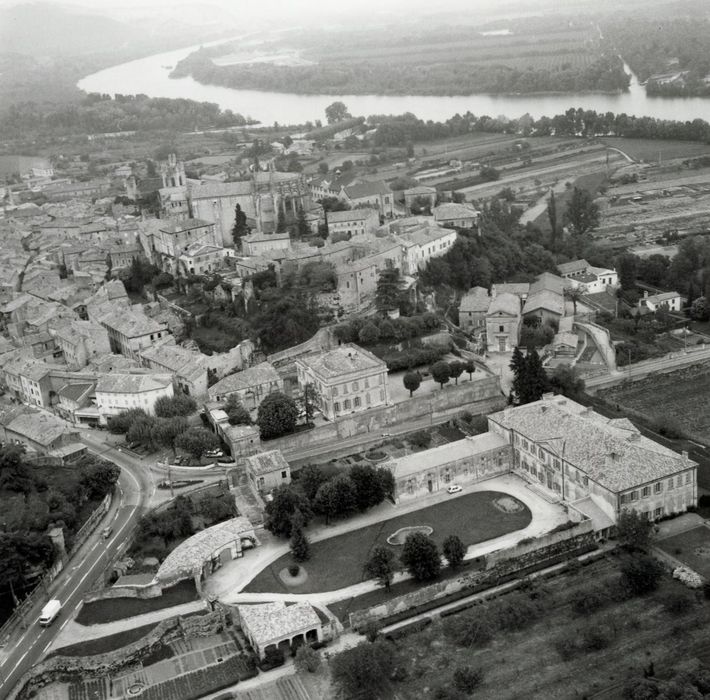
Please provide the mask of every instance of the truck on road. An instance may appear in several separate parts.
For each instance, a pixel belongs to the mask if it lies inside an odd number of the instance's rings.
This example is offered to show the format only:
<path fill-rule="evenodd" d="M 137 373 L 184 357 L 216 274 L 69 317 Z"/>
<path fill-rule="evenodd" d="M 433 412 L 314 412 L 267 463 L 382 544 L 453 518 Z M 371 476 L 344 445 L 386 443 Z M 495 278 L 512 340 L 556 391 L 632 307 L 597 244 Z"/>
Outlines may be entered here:
<path fill-rule="evenodd" d="M 52 599 L 44 606 L 40 614 L 39 623 L 42 626 L 49 626 L 57 617 L 61 609 L 61 602 L 56 599 Z"/>

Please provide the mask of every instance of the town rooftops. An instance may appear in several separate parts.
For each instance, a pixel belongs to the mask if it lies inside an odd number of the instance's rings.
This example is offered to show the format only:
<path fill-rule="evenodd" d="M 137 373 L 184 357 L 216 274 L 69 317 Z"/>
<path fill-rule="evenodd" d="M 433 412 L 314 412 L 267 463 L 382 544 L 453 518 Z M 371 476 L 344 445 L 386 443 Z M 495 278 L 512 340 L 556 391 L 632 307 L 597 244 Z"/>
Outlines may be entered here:
<path fill-rule="evenodd" d="M 479 213 L 477 210 L 464 204 L 454 203 L 443 203 L 433 208 L 432 212 L 434 216 L 435 220 L 452 220 L 472 218 L 476 218 Z"/>
<path fill-rule="evenodd" d="M 189 258 L 194 258 L 203 255 L 217 254 L 222 252 L 225 248 L 196 242 L 194 242 L 188 245 L 180 257 Z"/>
<path fill-rule="evenodd" d="M 563 276 L 582 273 L 589 269 L 589 264 L 585 259 L 581 259 L 557 265 L 558 272 Z"/>
<path fill-rule="evenodd" d="M 364 371 L 386 371 L 386 363 L 370 352 L 352 343 L 348 343 L 318 355 L 313 355 L 298 359 L 296 363 L 302 363 L 308 367 L 324 381 L 337 380 L 344 375 Z"/>
<path fill-rule="evenodd" d="M 179 234 L 187 231 L 209 226 L 214 226 L 213 222 L 209 222 L 199 219 L 186 219 L 188 220 L 176 221 L 168 221 L 159 226 L 159 230 L 165 233 L 171 234 Z"/>
<path fill-rule="evenodd" d="M 62 421 L 49 414 L 37 412 L 29 412 L 20 414 L 14 418 L 5 426 L 7 430 L 13 432 L 41 445 L 49 445 L 66 432 L 70 432 L 66 424 Z"/>
<path fill-rule="evenodd" d="M 139 393 L 164 389 L 172 384 L 172 376 L 168 374 L 148 373 L 113 373 L 99 377 L 96 387 L 96 393 Z"/>
<path fill-rule="evenodd" d="M 92 390 L 94 386 L 94 382 L 83 383 L 65 384 L 58 392 L 59 396 L 75 402 L 80 400 L 86 393 Z"/>
<path fill-rule="evenodd" d="M 494 284 L 492 287 L 492 296 L 497 296 L 504 293 L 511 293 L 520 297 L 528 295 L 530 291 L 530 284 L 526 282 L 527 283 L 504 283 Z"/>
<path fill-rule="evenodd" d="M 129 338 L 134 338 L 167 331 L 167 326 L 152 319 L 141 312 L 134 312 L 129 309 L 122 309 L 118 311 L 113 311 L 101 317 L 100 321 L 103 325 L 108 327 Z"/>
<path fill-rule="evenodd" d="M 218 396 L 224 396 L 265 384 L 279 382 L 280 376 L 271 364 L 267 362 L 263 362 L 255 366 L 232 374 L 225 377 L 208 389 L 208 393 L 211 398 Z"/>
<path fill-rule="evenodd" d="M 499 313 L 501 313 L 513 316 L 519 316 L 521 311 L 520 302 L 520 298 L 514 294 L 506 292 L 496 295 L 490 304 L 487 314 L 489 316 Z"/>
<path fill-rule="evenodd" d="M 289 465 L 279 449 L 275 449 L 250 456 L 246 458 L 247 463 L 250 470 L 253 474 L 258 476 L 278 471 L 283 471 L 288 469 Z"/>
<path fill-rule="evenodd" d="M 318 615 L 309 602 L 298 602 L 287 606 L 282 600 L 274 602 L 237 606 L 242 625 L 248 629 L 255 643 L 259 646 L 263 646 L 272 640 L 291 635 L 309 628 L 320 627 L 321 623 Z"/>
<path fill-rule="evenodd" d="M 153 346 L 140 351 L 141 357 L 145 359 L 153 362 L 175 373 L 181 373 L 190 372 L 196 369 L 202 369 L 201 363 L 205 357 L 200 352 L 196 352 L 180 346 L 163 344 L 159 346 Z"/>
<path fill-rule="evenodd" d="M 380 217 L 376 209 L 367 207 L 362 208 L 342 211 L 331 211 L 327 213 L 327 217 L 328 223 L 344 223 L 354 221 L 361 221 L 371 217 L 373 213 Z"/>
<path fill-rule="evenodd" d="M 410 454 L 396 459 L 386 465 L 392 469 L 395 479 L 418 473 L 428 468 L 432 468 L 465 459 L 497 449 L 504 447 L 509 443 L 504 437 L 492 432 L 487 432 L 479 435 L 467 437 L 453 442 L 416 453 Z"/>
<path fill-rule="evenodd" d="M 346 196 L 350 199 L 359 199 L 379 195 L 390 195 L 393 193 L 383 180 L 377 180 L 379 181 L 365 182 L 358 184 L 343 187 Z"/>
<path fill-rule="evenodd" d="M 475 286 L 462 298 L 459 309 L 459 312 L 487 312 L 491 303 L 491 299 L 486 289 L 479 286 Z"/>
<path fill-rule="evenodd" d="M 547 310 L 560 315 L 564 315 L 565 307 L 564 297 L 560 294 L 547 290 L 542 290 L 530 294 L 527 299 L 523 308 L 523 314 L 531 313 L 539 309 Z"/>
<path fill-rule="evenodd" d="M 569 281 L 561 277 L 548 272 L 545 272 L 540 274 L 534 282 L 530 284 L 529 293 L 531 296 L 536 293 L 544 290 L 551 291 L 562 296 L 564 289 L 570 285 Z"/>
<path fill-rule="evenodd" d="M 50 373 L 50 369 L 60 368 L 56 365 L 50 365 L 37 359 L 24 355 L 20 355 L 4 365 L 4 371 L 11 375 L 18 376 L 22 376 L 32 381 L 38 382 Z"/>
<path fill-rule="evenodd" d="M 276 241 L 290 240 L 290 234 L 287 232 L 280 233 L 279 231 L 272 234 L 268 234 L 256 231 L 244 237 L 241 240 L 250 243 Z"/>
<path fill-rule="evenodd" d="M 424 196 L 434 194 L 437 192 L 436 188 L 428 186 L 419 185 L 414 187 L 410 188 L 404 190 L 404 196 Z"/>
<path fill-rule="evenodd" d="M 581 470 L 597 483 L 614 492 L 621 492 L 697 466 L 695 462 L 645 437 L 627 420 L 609 419 L 565 397 L 555 396 L 521 406 L 511 408 L 489 415 L 489 420 L 505 428 L 513 430 L 524 438 L 538 443 L 542 441 L 561 458 Z"/>

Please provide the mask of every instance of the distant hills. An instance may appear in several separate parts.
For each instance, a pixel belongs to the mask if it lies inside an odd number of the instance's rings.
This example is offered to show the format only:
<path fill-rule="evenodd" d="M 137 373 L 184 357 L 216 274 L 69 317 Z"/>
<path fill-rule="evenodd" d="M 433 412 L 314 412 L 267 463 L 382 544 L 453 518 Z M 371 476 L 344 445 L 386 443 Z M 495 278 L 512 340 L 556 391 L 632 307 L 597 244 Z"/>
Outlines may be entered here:
<path fill-rule="evenodd" d="M 134 26 L 86 11 L 43 2 L 0 8 L 0 46 L 3 52 L 13 52 L 37 56 L 48 55 L 74 55 L 99 52 L 112 48 L 120 50 L 133 43 L 145 40 L 147 34 L 140 25 Z"/>

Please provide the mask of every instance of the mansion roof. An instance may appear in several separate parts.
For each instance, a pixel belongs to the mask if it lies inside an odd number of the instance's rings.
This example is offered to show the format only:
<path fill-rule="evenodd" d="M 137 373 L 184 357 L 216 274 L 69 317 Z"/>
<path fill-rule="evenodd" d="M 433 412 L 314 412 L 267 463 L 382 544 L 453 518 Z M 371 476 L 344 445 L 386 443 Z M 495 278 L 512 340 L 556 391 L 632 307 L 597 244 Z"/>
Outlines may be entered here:
<path fill-rule="evenodd" d="M 626 419 L 608 419 L 583 406 L 564 397 L 558 396 L 511 408 L 489 415 L 489 420 L 516 432 L 528 440 L 538 443 L 542 442 L 560 457 L 585 473 L 597 483 L 614 492 L 624 491 L 697 466 L 695 462 L 645 437 Z"/>
<path fill-rule="evenodd" d="M 105 375 L 99 378 L 96 387 L 96 393 L 140 393 L 164 389 L 172 384 L 172 376 L 168 374 L 144 373 L 117 373 Z"/>
<path fill-rule="evenodd" d="M 301 363 L 308 367 L 324 381 L 337 380 L 344 375 L 348 375 L 357 372 L 369 372 L 369 373 L 386 371 L 386 363 L 370 352 L 352 343 L 348 343 L 327 352 L 298 359 L 296 363 Z"/>
<path fill-rule="evenodd" d="M 280 376 L 271 364 L 267 362 L 263 362 L 255 366 L 235 373 L 227 376 L 222 379 L 209 388 L 208 392 L 210 397 L 221 396 L 262 385 L 279 382 Z"/>

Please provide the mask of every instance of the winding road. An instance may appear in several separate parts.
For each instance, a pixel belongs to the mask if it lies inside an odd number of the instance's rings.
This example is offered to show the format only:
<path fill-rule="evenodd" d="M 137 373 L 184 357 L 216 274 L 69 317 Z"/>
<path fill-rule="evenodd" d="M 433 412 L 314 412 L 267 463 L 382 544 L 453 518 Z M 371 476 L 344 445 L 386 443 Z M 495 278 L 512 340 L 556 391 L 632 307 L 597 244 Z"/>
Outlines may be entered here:
<path fill-rule="evenodd" d="M 64 570 L 50 585 L 46 599 L 41 599 L 25 617 L 25 623 L 16 630 L 0 653 L 0 698 L 8 698 L 15 686 L 29 669 L 40 661 L 59 632 L 74 615 L 84 595 L 101 572 L 111 561 L 121 545 L 126 541 L 141 515 L 147 510 L 154 488 L 148 467 L 139 459 L 121 452 L 88 435 L 82 435 L 82 439 L 90 451 L 112 461 L 121 467 L 121 473 L 114 495 L 113 502 L 102 523 L 98 525 L 87 541 L 66 564 Z M 62 601 L 62 610 L 53 624 L 46 628 L 38 626 L 37 619 L 44 604 L 50 597 Z M 103 539 L 101 531 L 108 524 L 114 528 L 109 539 Z"/>

